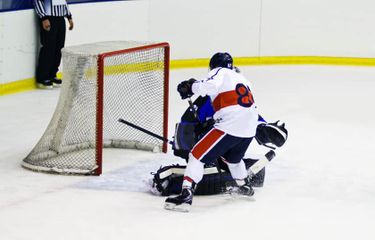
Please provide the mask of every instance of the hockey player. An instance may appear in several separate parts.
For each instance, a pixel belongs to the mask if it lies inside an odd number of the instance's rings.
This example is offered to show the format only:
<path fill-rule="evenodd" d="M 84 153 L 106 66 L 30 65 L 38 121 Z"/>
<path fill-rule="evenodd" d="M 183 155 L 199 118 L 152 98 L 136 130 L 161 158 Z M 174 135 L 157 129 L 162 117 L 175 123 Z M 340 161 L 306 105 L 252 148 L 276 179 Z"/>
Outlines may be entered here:
<path fill-rule="evenodd" d="M 284 124 L 279 121 L 272 123 L 268 123 L 259 115 L 255 139 L 251 143 L 243 158 L 247 170 L 251 177 L 250 183 L 252 187 L 262 187 L 265 179 L 265 166 L 272 160 L 275 155 L 274 150 L 284 145 L 288 136 L 288 132 Z M 213 121 L 212 122 L 213 111 L 210 100 L 208 96 L 203 97 L 199 96 L 194 102 L 193 106 L 194 112 L 189 107 L 185 112 L 181 118 L 181 122 L 177 123 L 172 147 L 174 155 L 182 158 L 188 161 L 188 155 L 194 144 L 212 127 Z M 227 164 L 223 162 L 220 157 L 215 163 L 204 165 L 204 174 L 202 179 L 197 185 L 194 195 L 207 195 L 227 193 L 229 188 L 236 185 L 234 180 L 231 176 Z M 186 165 L 173 164 L 158 168 L 157 172 L 152 172 L 153 178 L 151 184 L 151 192 L 157 195 L 168 196 L 180 193 L 182 188 L 183 175 Z"/>
<path fill-rule="evenodd" d="M 210 70 L 207 79 L 199 81 L 192 79 L 184 81 L 179 84 L 177 89 L 182 99 L 188 98 L 195 94 L 203 96 L 208 95 L 210 96 L 214 110 L 214 127 L 198 141 L 194 146 L 189 155 L 189 160 L 184 175 L 181 194 L 177 196 L 167 198 L 165 202 L 165 208 L 170 210 L 189 211 L 192 202 L 195 186 L 203 177 L 204 164 L 210 163 L 220 157 L 224 159 L 228 166 L 230 172 L 237 185 L 237 192 L 244 195 L 252 196 L 254 191 L 250 184 L 250 180 L 244 163 L 242 159 L 250 143 L 255 135 L 256 131 L 258 116 L 250 86 L 250 82 L 242 75 L 234 70 L 232 57 L 227 53 L 216 53 L 210 60 Z"/>

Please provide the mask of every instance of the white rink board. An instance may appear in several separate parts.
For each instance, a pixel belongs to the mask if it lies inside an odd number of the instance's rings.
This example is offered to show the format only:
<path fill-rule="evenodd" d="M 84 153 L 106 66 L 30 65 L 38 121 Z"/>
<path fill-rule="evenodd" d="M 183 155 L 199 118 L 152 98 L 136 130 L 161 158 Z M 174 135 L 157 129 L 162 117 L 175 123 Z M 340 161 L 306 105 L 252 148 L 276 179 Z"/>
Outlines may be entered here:
<path fill-rule="evenodd" d="M 171 60 L 186 59 L 209 58 L 217 51 L 228 51 L 235 57 L 277 56 L 318 56 L 375 58 L 375 32 L 370 30 L 375 20 L 375 0 L 344 1 L 338 0 L 325 1 L 321 0 L 291 0 L 277 1 L 255 0 L 193 0 L 187 1 L 165 0 L 144 0 L 140 1 L 112 1 L 70 5 L 75 23 L 75 30 L 67 31 L 66 46 L 93 42 L 127 40 L 169 42 L 171 46 Z M 37 54 L 38 32 L 36 16 L 33 10 L 0 13 L 0 84 L 22 80 L 34 77 Z"/>

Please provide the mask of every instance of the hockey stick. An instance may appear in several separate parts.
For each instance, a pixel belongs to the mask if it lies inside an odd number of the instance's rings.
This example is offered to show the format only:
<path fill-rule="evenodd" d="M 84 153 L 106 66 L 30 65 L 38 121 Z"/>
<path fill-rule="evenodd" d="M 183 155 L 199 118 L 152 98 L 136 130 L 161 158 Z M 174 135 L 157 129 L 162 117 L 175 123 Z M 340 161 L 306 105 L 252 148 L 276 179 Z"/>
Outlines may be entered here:
<path fill-rule="evenodd" d="M 264 168 L 275 156 L 275 151 L 271 150 L 268 152 L 263 156 L 254 164 L 248 169 L 249 170 L 251 175 L 255 175 L 256 174 Z M 184 166 L 177 166 L 179 167 L 169 169 L 159 176 L 162 180 L 163 179 L 171 175 L 172 174 L 176 174 L 183 175 L 185 170 L 186 169 L 182 167 Z M 215 166 L 215 167 L 204 168 L 204 174 L 211 174 L 222 173 L 222 169 L 218 168 Z"/>
<path fill-rule="evenodd" d="M 256 174 L 264 168 L 276 155 L 276 153 L 272 150 L 269 151 L 257 161 L 248 169 L 248 171 L 250 175 L 251 176 Z"/>
<path fill-rule="evenodd" d="M 150 131 L 146 129 L 134 124 L 127 121 L 121 118 L 117 120 L 120 121 L 118 122 L 125 124 L 129 126 L 145 133 L 156 138 L 165 142 L 172 145 L 174 144 L 173 141 L 171 141 L 168 139 L 164 137 Z"/>

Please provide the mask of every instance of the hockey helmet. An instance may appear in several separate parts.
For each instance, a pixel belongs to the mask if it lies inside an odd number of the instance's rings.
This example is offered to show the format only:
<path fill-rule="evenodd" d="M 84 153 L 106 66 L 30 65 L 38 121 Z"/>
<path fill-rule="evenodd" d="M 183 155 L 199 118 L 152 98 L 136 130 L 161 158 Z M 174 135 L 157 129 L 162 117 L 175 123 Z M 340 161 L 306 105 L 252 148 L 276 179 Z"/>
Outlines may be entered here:
<path fill-rule="evenodd" d="M 233 69 L 233 59 L 229 53 L 225 52 L 219 52 L 217 53 L 216 53 L 211 57 L 209 65 L 210 70 L 215 69 L 213 68 L 221 67 L 226 68 Z"/>

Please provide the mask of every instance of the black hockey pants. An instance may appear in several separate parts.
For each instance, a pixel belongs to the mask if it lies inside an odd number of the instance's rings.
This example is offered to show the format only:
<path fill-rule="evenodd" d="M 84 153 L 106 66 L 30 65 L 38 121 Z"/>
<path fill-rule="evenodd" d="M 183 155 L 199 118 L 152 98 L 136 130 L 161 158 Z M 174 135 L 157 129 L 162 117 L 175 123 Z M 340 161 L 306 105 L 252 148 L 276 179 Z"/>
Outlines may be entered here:
<path fill-rule="evenodd" d="M 51 27 L 50 31 L 47 31 L 42 28 L 42 23 L 40 20 L 40 40 L 42 45 L 40 49 L 36 75 L 37 82 L 42 82 L 49 79 L 56 77 L 61 60 L 61 50 L 64 46 L 65 42 L 66 28 L 65 21 L 64 17 L 49 17 Z"/>

